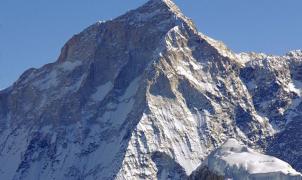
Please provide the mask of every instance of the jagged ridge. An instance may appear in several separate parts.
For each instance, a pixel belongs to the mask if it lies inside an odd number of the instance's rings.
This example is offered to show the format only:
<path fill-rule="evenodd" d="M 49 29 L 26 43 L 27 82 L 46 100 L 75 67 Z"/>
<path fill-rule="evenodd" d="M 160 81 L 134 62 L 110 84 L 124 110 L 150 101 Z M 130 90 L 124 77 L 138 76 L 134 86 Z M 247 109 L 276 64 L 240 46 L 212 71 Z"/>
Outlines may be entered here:
<path fill-rule="evenodd" d="M 152 0 L 141 7 L 110 21 L 96 23 L 74 37 L 66 43 L 58 60 L 39 69 L 33 69 L 26 71 L 11 88 L 0 92 L 1 151 L 0 162 L 13 162 L 8 166 L 3 164 L 0 168 L 1 177 L 8 179 L 79 179 L 164 179 L 170 178 L 182 179 L 188 176 L 206 157 L 211 152 L 230 137 L 234 137 L 262 150 L 271 148 L 270 141 L 276 131 L 286 127 L 284 122 L 276 125 L 279 120 L 269 111 L 264 112 L 257 105 L 261 95 L 250 84 L 250 64 L 242 65 L 242 61 L 222 44 L 198 33 L 192 21 L 185 17 L 171 0 Z M 279 94 L 285 94 L 289 104 L 295 96 L 291 95 L 293 88 L 273 95 L 274 98 L 279 99 Z M 250 60 L 252 69 L 261 68 L 256 61 Z M 265 82 L 261 80 L 260 87 L 267 88 Z M 295 162 L 291 164 L 299 168 L 299 162 Z M 283 90 L 288 84 L 281 84 Z M 274 152 L 278 152 L 280 148 L 274 148 Z M 277 155 L 284 159 L 283 155 Z"/>

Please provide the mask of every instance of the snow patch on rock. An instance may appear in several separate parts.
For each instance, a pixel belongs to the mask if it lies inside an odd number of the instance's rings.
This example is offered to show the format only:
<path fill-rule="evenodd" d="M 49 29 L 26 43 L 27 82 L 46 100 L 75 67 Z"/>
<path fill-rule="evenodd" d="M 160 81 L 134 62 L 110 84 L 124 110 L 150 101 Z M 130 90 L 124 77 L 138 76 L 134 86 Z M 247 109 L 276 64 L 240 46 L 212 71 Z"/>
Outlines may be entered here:
<path fill-rule="evenodd" d="M 95 101 L 102 101 L 104 98 L 109 92 L 113 87 L 113 84 L 110 82 L 108 82 L 96 88 L 96 92 L 93 94 L 92 94 L 91 98 Z"/>

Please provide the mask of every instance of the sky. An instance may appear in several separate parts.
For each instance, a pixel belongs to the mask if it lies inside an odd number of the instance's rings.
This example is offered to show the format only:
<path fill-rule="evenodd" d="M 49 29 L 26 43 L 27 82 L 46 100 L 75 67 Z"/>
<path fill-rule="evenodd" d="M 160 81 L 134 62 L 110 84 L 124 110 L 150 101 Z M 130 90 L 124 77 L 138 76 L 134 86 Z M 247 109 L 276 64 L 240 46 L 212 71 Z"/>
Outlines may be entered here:
<path fill-rule="evenodd" d="M 59 55 L 61 48 L 68 39 L 73 35 L 81 31 L 88 26 L 99 20 L 107 20 L 112 19 L 120 15 L 145 3 L 147 0 L 46 0 L 0 0 L 0 89 L 8 87 L 27 69 L 31 67 L 39 67 L 47 63 L 54 62 Z M 290 50 L 298 49 L 302 49 L 302 1 L 300 0 L 183 0 L 175 0 L 174 2 L 182 9 L 183 13 L 192 19 L 198 27 L 199 31 L 215 39 L 222 41 L 235 52 L 252 51 L 279 55 L 284 54 Z"/>

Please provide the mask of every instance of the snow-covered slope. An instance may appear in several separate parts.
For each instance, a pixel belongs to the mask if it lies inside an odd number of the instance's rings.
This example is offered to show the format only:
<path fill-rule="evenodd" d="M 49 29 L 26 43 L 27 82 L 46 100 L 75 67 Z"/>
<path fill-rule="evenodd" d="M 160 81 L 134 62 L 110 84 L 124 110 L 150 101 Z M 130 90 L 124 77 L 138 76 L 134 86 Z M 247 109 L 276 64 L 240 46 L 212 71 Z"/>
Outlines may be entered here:
<path fill-rule="evenodd" d="M 37 69 L 29 69 L 10 88 L 0 92 L 0 176 L 4 179 L 19 179 L 23 180 L 40 179 L 163 179 L 184 179 L 215 149 L 232 136 L 251 146 L 264 150 L 269 149 L 275 145 L 281 145 L 272 149 L 272 153 L 278 154 L 282 148 L 281 135 L 282 129 L 289 127 L 281 123 L 268 111 L 262 112 L 255 103 L 259 95 L 256 88 L 251 88 L 249 76 L 246 76 L 249 66 L 223 44 L 197 32 L 192 21 L 183 15 L 171 0 L 150 0 L 144 5 L 113 20 L 96 23 L 70 39 L 65 45 L 57 61 Z M 297 92 L 297 87 L 286 84 L 280 93 L 286 100 L 293 97 L 292 91 Z M 295 65 L 290 72 L 295 72 L 295 79 L 299 79 L 299 69 Z M 261 81 L 263 88 L 271 82 Z M 271 98 L 278 100 L 279 94 L 274 94 Z M 298 161 L 292 164 L 298 167 L 302 164 Z M 281 76 L 278 80 L 283 78 L 291 78 L 287 76 Z M 299 140 L 292 139 L 291 144 Z M 300 124 L 299 119 L 293 122 Z M 254 59 L 247 62 L 253 64 Z M 296 53 L 293 57 L 299 57 Z M 292 137 L 298 135 L 293 133 Z"/>
<path fill-rule="evenodd" d="M 277 158 L 261 154 L 251 149 L 234 139 L 229 139 L 226 143 L 209 155 L 203 166 L 206 166 L 211 171 L 217 174 L 226 178 L 232 178 L 235 180 L 265 180 L 272 179 L 277 180 L 298 179 L 302 179 L 302 175 L 296 171 L 287 163 Z"/>

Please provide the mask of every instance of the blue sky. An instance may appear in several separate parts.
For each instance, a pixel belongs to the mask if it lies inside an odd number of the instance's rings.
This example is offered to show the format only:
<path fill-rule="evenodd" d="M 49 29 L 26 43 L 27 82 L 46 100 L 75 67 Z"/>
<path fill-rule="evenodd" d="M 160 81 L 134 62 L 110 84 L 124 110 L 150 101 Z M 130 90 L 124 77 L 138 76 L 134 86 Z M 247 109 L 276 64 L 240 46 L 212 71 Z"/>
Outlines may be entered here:
<path fill-rule="evenodd" d="M 0 89 L 7 87 L 15 81 L 22 72 L 31 67 L 39 67 L 44 64 L 55 61 L 59 54 L 60 50 L 63 45 L 73 34 L 77 33 L 98 20 L 104 20 L 111 19 L 146 2 L 146 0 L 62 0 L 0 0 Z M 288 51 L 294 49 L 302 49 L 302 13 L 301 9 L 302 5 L 302 0 L 193 0 L 174 0 L 187 16 L 193 19 L 199 30 L 215 39 L 222 40 L 232 49 L 236 52 L 247 51 L 265 52 L 271 54 L 283 54 Z"/>

